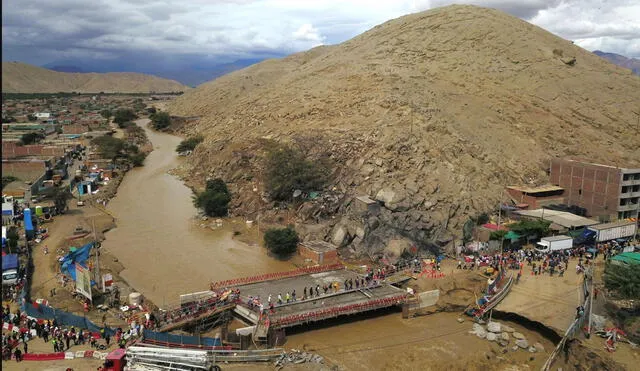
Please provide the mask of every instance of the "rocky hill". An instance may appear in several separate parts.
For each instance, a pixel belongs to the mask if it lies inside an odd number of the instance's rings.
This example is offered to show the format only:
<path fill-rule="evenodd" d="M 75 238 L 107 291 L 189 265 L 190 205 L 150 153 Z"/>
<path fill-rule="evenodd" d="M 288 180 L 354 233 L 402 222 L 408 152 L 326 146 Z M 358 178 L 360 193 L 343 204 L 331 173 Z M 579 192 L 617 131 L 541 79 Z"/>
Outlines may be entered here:
<path fill-rule="evenodd" d="M 64 92 L 97 93 L 101 92 L 110 93 L 125 93 L 174 92 L 185 91 L 190 89 L 176 81 L 161 78 L 154 76 L 136 73 L 74 73 L 58 72 L 18 62 L 2 62 L 2 93 L 51 93 Z"/>
<path fill-rule="evenodd" d="M 334 163 L 334 183 L 321 198 L 298 207 L 298 226 L 306 238 L 324 238 L 349 247 L 345 252 L 375 254 L 391 240 L 400 239 L 423 246 L 453 239 L 469 216 L 495 209 L 506 184 L 540 184 L 548 181 L 547 170 L 552 156 L 577 156 L 601 163 L 640 165 L 640 135 L 636 114 L 640 100 L 640 78 L 549 32 L 500 11 L 472 6 L 448 6 L 391 20 L 339 45 L 319 47 L 278 60 L 269 60 L 208 82 L 176 99 L 168 108 L 173 115 L 201 116 L 199 123 L 183 128 L 185 136 L 201 132 L 206 138 L 179 173 L 199 187 L 208 176 L 223 176 L 234 193 L 234 212 L 254 218 L 257 211 L 273 208 L 263 193 L 264 138 L 301 144 L 310 155 L 328 151 Z M 352 196 L 366 195 L 385 203 L 378 216 L 357 214 Z"/>
<path fill-rule="evenodd" d="M 627 68 L 633 71 L 636 75 L 640 75 L 640 59 L 632 58 L 628 58 L 622 55 L 617 54 L 613 53 L 608 53 L 597 50 L 593 52 L 593 53 L 601 57 L 606 59 L 612 63 L 613 63 L 624 68 Z"/>

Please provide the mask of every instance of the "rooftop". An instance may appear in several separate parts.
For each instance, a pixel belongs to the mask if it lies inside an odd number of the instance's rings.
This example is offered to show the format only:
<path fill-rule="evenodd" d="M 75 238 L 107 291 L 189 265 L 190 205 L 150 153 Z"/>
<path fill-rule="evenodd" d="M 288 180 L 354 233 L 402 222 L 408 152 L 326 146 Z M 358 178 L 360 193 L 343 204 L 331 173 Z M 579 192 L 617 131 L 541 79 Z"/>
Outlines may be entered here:
<path fill-rule="evenodd" d="M 544 209 L 536 209 L 534 210 L 522 210 L 514 211 L 514 213 L 519 215 L 543 219 L 551 221 L 553 223 L 568 229 L 595 225 L 600 223 L 594 220 L 583 217 L 567 212 Z"/>
<path fill-rule="evenodd" d="M 552 185 L 546 185 L 537 187 L 517 186 L 508 186 L 507 188 L 511 189 L 525 193 L 539 193 L 543 192 L 562 191 L 565 189 L 563 188 L 558 186 Z"/>
<path fill-rule="evenodd" d="M 617 166 L 608 165 L 596 163 L 589 162 L 587 161 L 583 161 L 571 159 L 561 159 L 568 162 L 572 162 L 585 164 L 614 169 L 619 169 L 625 172 L 631 172 L 635 173 L 636 172 L 640 172 L 640 168 L 637 169 L 633 168 L 628 168 Z"/>
<path fill-rule="evenodd" d="M 552 242 L 557 241 L 561 241 L 569 239 L 572 239 L 572 237 L 565 235 L 556 235 L 558 236 L 553 236 L 543 237 L 542 239 L 546 241 Z"/>
<path fill-rule="evenodd" d="M 621 226 L 632 225 L 636 223 L 632 221 L 622 220 L 621 221 L 611 222 L 612 223 L 601 224 L 590 227 L 590 229 L 595 230 L 604 230 L 613 228 Z"/>

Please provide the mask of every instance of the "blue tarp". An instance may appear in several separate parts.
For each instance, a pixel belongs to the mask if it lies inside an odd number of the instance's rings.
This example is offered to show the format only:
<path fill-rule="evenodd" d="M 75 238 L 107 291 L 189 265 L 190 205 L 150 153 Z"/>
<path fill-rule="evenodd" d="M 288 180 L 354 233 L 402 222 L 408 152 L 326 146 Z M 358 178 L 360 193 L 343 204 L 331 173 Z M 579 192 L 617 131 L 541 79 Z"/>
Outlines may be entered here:
<path fill-rule="evenodd" d="M 25 208 L 27 209 L 24 209 L 24 221 L 25 231 L 33 231 L 34 229 L 32 222 L 31 210 L 29 208 Z"/>
<path fill-rule="evenodd" d="M 7 255 L 2 257 L 2 270 L 4 271 L 10 269 L 17 269 L 18 267 L 18 255 L 16 254 L 9 254 Z"/>
<path fill-rule="evenodd" d="M 94 242 L 91 242 L 78 249 L 65 255 L 60 263 L 61 263 L 61 271 L 65 274 L 69 275 L 75 282 L 76 278 L 76 272 L 75 263 L 79 264 L 84 267 L 86 267 L 86 260 L 88 259 L 91 249 L 94 245 Z"/>
<path fill-rule="evenodd" d="M 99 332 L 102 327 L 99 326 L 90 321 L 84 316 L 75 315 L 49 306 L 41 305 L 36 306 L 32 303 L 26 302 L 23 306 L 23 311 L 29 316 L 41 319 L 56 319 L 58 323 L 68 326 L 73 326 L 79 329 L 83 329 L 85 328 L 93 332 Z M 105 328 L 105 333 L 107 333 L 111 336 L 115 336 L 115 330 L 111 328 Z"/>

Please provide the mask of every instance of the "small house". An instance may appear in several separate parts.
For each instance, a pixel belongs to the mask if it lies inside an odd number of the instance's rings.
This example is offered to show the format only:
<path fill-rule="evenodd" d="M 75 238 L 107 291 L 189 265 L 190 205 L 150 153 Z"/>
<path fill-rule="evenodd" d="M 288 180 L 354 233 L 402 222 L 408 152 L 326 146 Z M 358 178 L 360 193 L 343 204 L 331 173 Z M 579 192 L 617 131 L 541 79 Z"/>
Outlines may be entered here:
<path fill-rule="evenodd" d="M 337 247 L 329 242 L 318 240 L 305 242 L 300 243 L 298 251 L 300 256 L 301 256 L 305 259 L 309 259 L 318 264 L 329 264 L 337 262 L 338 258 L 337 253 Z"/>

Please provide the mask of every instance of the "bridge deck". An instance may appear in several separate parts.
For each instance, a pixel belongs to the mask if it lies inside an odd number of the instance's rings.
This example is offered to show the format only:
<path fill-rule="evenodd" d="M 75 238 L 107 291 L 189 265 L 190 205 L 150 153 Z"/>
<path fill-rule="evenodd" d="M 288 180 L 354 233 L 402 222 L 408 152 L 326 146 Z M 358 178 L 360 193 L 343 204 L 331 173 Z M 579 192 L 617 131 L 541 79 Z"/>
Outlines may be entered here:
<path fill-rule="evenodd" d="M 583 277 L 575 272 L 576 259 L 571 259 L 569 263 L 569 269 L 565 272 L 564 277 L 559 277 L 557 271 L 552 278 L 548 273 L 537 276 L 530 275 L 531 267 L 524 267 L 522 276 L 518 284 L 514 284 L 509 293 L 495 309 L 499 311 L 517 313 L 531 320 L 539 322 L 562 333 L 569 327 L 576 315 L 576 309 L 581 303 L 581 291 L 580 287 Z"/>
<path fill-rule="evenodd" d="M 195 316 L 190 316 L 186 318 L 167 324 L 161 327 L 155 331 L 161 332 L 165 332 L 175 330 L 212 316 L 216 315 L 225 311 L 233 308 L 236 304 L 228 304 L 211 308 L 211 309 L 199 314 Z"/>
<path fill-rule="evenodd" d="M 404 297 L 405 291 L 384 283 L 364 288 L 356 289 L 355 282 L 352 290 L 344 291 L 344 280 L 349 279 L 359 279 L 364 277 L 352 271 L 342 269 L 281 279 L 273 281 L 261 282 L 237 286 L 243 298 L 259 296 L 266 310 L 268 308 L 267 299 L 270 293 L 275 306 L 274 312 L 268 315 L 272 327 L 288 327 L 304 322 L 319 320 L 345 314 L 351 314 L 399 304 L 397 302 L 389 299 Z M 295 288 L 298 300 L 278 305 L 277 299 L 279 293 L 284 299 L 287 292 L 292 292 Z M 314 287 L 320 285 L 320 296 L 315 296 L 302 300 L 304 288 Z M 322 288 L 323 284 L 328 286 L 337 281 L 340 286 L 337 292 L 331 289 L 325 294 Z M 302 315 L 311 313 L 315 315 L 300 320 L 292 319 Z"/>

